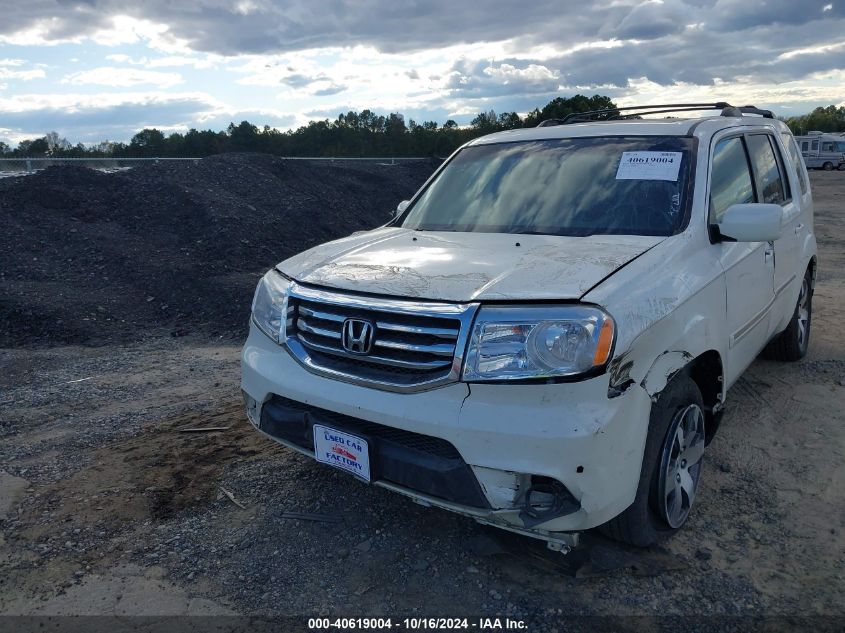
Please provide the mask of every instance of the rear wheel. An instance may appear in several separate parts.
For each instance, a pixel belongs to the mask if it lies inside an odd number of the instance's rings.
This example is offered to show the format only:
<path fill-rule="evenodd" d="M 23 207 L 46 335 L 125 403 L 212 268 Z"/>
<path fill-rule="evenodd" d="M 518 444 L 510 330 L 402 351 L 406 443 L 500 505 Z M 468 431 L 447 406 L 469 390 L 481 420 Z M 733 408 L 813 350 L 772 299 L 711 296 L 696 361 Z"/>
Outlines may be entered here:
<path fill-rule="evenodd" d="M 652 407 L 639 484 L 634 502 L 622 513 L 601 527 L 601 531 L 613 539 L 638 546 L 647 546 L 679 529 L 687 520 L 695 500 L 702 469 L 705 441 L 705 421 L 702 396 L 695 382 L 683 373 L 674 378 L 664 390 Z"/>
<path fill-rule="evenodd" d="M 764 357 L 773 360 L 792 362 L 799 360 L 806 355 L 809 342 L 812 314 L 812 273 L 808 268 L 803 279 L 798 300 L 791 319 L 787 327 L 768 344 L 764 351 Z"/>

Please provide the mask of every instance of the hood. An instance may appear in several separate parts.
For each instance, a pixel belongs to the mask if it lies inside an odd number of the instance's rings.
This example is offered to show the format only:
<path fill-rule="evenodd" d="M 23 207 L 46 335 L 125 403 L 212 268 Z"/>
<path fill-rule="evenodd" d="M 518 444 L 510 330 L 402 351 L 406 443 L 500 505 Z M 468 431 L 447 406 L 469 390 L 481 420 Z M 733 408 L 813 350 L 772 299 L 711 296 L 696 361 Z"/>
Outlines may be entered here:
<path fill-rule="evenodd" d="M 318 246 L 286 260 L 277 266 L 280 271 L 299 282 L 338 289 L 392 296 L 459 302 L 482 300 L 538 300 L 577 299 L 612 272 L 666 238 L 647 236 L 620 236 L 606 235 L 586 237 L 419 231 L 400 228 L 384 228 L 358 234 Z"/>

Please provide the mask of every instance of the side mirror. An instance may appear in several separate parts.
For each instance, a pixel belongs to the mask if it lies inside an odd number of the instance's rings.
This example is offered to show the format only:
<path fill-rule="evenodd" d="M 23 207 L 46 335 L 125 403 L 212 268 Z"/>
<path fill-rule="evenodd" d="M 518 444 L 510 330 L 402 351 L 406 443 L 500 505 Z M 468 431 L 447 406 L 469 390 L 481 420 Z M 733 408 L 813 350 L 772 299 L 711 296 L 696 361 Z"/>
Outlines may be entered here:
<path fill-rule="evenodd" d="M 410 203 L 410 200 L 404 200 L 398 204 L 396 209 L 392 214 L 394 218 L 399 216 L 406 210 Z"/>
<path fill-rule="evenodd" d="M 783 210 L 779 205 L 764 203 L 741 203 L 733 205 L 726 210 L 717 226 L 721 237 L 725 239 L 740 242 L 760 242 L 777 240 L 781 235 L 781 223 Z"/>

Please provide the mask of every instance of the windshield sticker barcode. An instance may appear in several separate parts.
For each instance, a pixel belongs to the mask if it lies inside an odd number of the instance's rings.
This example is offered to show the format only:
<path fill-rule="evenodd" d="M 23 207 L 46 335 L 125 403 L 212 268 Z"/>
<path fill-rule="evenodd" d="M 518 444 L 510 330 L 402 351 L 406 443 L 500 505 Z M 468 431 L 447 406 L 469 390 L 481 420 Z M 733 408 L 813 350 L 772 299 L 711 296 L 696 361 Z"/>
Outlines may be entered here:
<path fill-rule="evenodd" d="M 682 152 L 677 152 L 634 151 L 632 152 L 623 152 L 621 157 L 616 176 L 616 180 L 654 180 L 677 181 L 682 157 Z"/>

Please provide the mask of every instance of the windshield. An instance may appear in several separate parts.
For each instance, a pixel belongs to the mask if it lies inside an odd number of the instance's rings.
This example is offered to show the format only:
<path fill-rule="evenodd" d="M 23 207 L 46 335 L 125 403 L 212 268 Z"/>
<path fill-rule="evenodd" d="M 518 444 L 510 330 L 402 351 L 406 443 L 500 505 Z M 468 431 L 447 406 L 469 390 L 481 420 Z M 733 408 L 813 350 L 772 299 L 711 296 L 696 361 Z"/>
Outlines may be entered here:
<path fill-rule="evenodd" d="M 675 233 L 682 225 L 692 143 L 691 137 L 602 137 L 544 140 L 470 146 L 460 151 L 420 196 L 402 219 L 401 226 L 417 230 L 541 234 L 579 236 L 599 234 L 618 234 L 666 236 Z"/>

